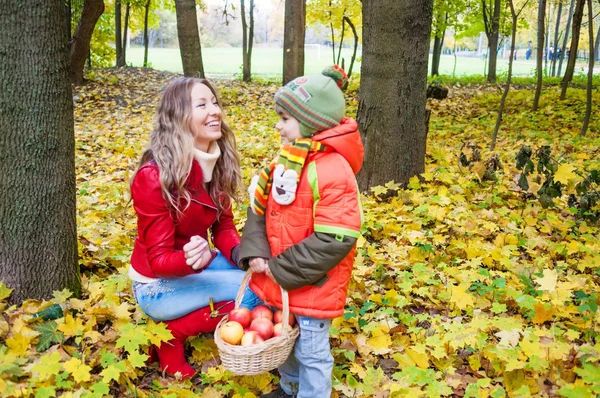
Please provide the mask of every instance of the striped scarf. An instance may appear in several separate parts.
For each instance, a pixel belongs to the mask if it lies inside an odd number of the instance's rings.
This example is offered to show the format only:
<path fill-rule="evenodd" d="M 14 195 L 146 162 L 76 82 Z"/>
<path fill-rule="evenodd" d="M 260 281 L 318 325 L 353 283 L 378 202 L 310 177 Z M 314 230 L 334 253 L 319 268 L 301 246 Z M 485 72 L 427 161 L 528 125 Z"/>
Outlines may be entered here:
<path fill-rule="evenodd" d="M 269 194 L 273 183 L 273 171 L 278 164 L 284 165 L 285 170 L 295 170 L 299 178 L 295 183 L 299 182 L 300 175 L 308 156 L 309 152 L 327 152 L 329 148 L 317 141 L 314 141 L 309 138 L 302 138 L 293 141 L 293 142 L 285 145 L 282 149 L 276 161 L 271 162 L 271 164 L 260 171 L 256 188 L 252 202 L 252 208 L 254 213 L 261 216 L 265 214 Z"/>

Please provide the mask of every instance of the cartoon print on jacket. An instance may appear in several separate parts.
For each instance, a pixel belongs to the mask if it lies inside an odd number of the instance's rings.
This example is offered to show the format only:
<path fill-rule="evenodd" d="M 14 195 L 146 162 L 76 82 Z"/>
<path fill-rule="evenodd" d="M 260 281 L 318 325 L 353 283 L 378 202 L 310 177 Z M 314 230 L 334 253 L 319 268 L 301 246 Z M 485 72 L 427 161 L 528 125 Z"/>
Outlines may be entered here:
<path fill-rule="evenodd" d="M 272 196 L 276 202 L 282 205 L 287 205 L 291 203 L 295 200 L 298 181 L 298 175 L 296 171 L 291 169 L 286 169 L 284 165 L 278 163 L 273 173 L 273 189 L 271 189 Z"/>

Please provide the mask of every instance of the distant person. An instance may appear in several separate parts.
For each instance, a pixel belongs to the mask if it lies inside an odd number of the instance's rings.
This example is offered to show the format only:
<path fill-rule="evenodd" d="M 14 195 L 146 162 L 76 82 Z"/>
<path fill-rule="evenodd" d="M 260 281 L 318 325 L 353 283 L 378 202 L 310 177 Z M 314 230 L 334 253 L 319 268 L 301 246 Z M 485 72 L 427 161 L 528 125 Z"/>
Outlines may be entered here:
<path fill-rule="evenodd" d="M 135 298 L 142 311 L 155 321 L 165 323 L 173 336 L 171 340 L 160 344 L 156 349 L 162 370 L 172 374 L 179 372 L 184 379 L 195 375 L 195 369 L 188 364 L 184 356 L 184 343 L 187 337 L 214 331 L 222 316 L 234 308 L 234 302 L 244 274 L 237 266 L 240 238 L 233 221 L 231 200 L 236 197 L 240 181 L 240 166 L 233 132 L 223 120 L 221 105 L 214 88 L 206 79 L 180 78 L 171 82 L 164 91 L 150 135 L 149 147 L 143 152 L 131 184 L 131 192 L 138 228 L 129 271 Z M 243 301 L 243 306 L 253 308 L 259 299 L 249 290 Z M 212 242 L 219 251 L 211 250 L 207 242 L 209 229 Z M 208 303 L 213 299 L 219 316 L 212 313 Z"/>
<path fill-rule="evenodd" d="M 262 299 L 276 306 L 282 308 L 280 285 L 289 292 L 289 311 L 295 314 L 301 332 L 293 352 L 279 370 L 281 374 L 279 389 L 262 397 L 326 398 L 331 396 L 334 359 L 330 351 L 329 329 L 332 319 L 342 315 L 352 271 L 357 240 L 360 235 L 362 221 L 359 194 L 355 177 L 362 165 L 364 150 L 356 120 L 345 117 L 345 101 L 341 88 L 347 79 L 343 69 L 334 66 L 318 74 L 297 77 L 279 90 L 275 96 L 276 110 L 280 118 L 276 126 L 282 139 L 283 147 L 277 158 L 254 179 L 250 189 L 251 199 L 247 222 L 244 228 L 240 253 L 240 266 L 248 266 L 254 271 L 250 285 Z"/>
<path fill-rule="evenodd" d="M 526 60 L 529 60 L 531 57 L 532 53 L 532 49 L 530 46 L 526 51 Z"/>

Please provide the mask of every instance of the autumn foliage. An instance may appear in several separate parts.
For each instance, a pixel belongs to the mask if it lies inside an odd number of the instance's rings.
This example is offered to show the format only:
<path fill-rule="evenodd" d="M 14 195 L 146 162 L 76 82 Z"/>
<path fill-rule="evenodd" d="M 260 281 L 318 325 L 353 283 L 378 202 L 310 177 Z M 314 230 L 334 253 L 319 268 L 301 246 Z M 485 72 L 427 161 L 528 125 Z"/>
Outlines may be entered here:
<path fill-rule="evenodd" d="M 566 102 L 558 102 L 558 88 L 546 87 L 538 113 L 528 111 L 533 91 L 522 87 L 510 93 L 493 163 L 488 148 L 500 95 L 495 86 L 452 86 L 448 100 L 430 102 L 431 115 L 425 173 L 401 187 L 393 182 L 363 194 L 365 220 L 345 314 L 332 322 L 334 395 L 350 397 L 525 396 L 593 397 L 600 392 L 599 344 L 600 226 L 569 205 L 569 196 L 591 171 L 600 169 L 599 120 L 593 118 L 588 139 L 577 138 L 585 105 L 583 90 L 573 89 Z M 183 382 L 161 375 L 157 364 L 146 365 L 148 346 L 171 338 L 164 326 L 149 321 L 135 304 L 126 272 L 136 227 L 127 183 L 147 139 L 161 89 L 175 75 L 141 70 L 95 72 L 88 85 L 76 88 L 75 101 L 78 201 L 78 232 L 84 297 L 74 298 L 65 290 L 46 302 L 27 300 L 19 306 L 7 306 L 10 290 L 0 283 L 0 390 L 3 396 L 68 397 L 141 396 L 255 397 L 277 385 L 276 372 L 250 377 L 237 377 L 223 370 L 211 335 L 202 335 L 190 341 L 188 356 L 200 372 L 193 380 Z M 217 80 L 231 127 L 236 131 L 245 180 L 274 157 L 278 145 L 272 99 L 278 84 L 263 82 L 249 84 Z M 538 192 L 546 179 L 542 171 L 531 170 L 526 191 L 519 183 L 516 155 L 525 144 L 533 150 L 549 145 L 563 191 L 543 207 Z M 63 317 L 50 321 L 34 320 L 31 315 L 52 304 L 65 302 L 70 306 Z M 236 205 L 236 220 L 241 231 L 247 197 Z M 349 113 L 357 108 L 356 90 L 348 93 Z M 480 160 L 471 159 L 476 149 Z M 459 161 L 463 151 L 467 163 Z"/>

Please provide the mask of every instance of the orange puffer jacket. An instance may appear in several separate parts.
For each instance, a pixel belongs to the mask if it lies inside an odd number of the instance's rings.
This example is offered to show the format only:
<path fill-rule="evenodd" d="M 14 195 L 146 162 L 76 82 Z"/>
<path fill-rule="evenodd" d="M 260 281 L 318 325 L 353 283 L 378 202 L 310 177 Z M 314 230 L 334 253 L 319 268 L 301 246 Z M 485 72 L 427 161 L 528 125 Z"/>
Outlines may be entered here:
<path fill-rule="evenodd" d="M 301 174 L 295 201 L 288 205 L 279 205 L 270 194 L 267 205 L 266 218 L 266 232 L 272 255 L 269 261 L 270 267 L 276 278 L 284 273 L 302 273 L 302 269 L 290 269 L 287 262 L 284 270 L 277 266 L 283 252 L 304 240 L 315 233 L 322 233 L 334 236 L 340 242 L 346 237 L 358 238 L 360 234 L 362 217 L 359 194 L 355 176 L 361 168 L 364 150 L 355 120 L 346 117 L 338 127 L 314 135 L 313 140 L 319 141 L 334 151 L 330 152 L 310 152 Z M 336 266 L 323 264 L 327 273 L 319 282 L 289 291 L 289 300 L 290 312 L 300 315 L 321 318 L 334 318 L 343 314 L 347 291 L 353 265 L 355 245 Z M 252 275 L 250 286 L 267 304 L 282 307 L 280 286 L 262 273 Z M 328 250 L 323 247 L 316 248 L 314 253 L 309 246 L 295 254 L 308 256 L 311 261 L 319 261 L 319 250 Z"/>

